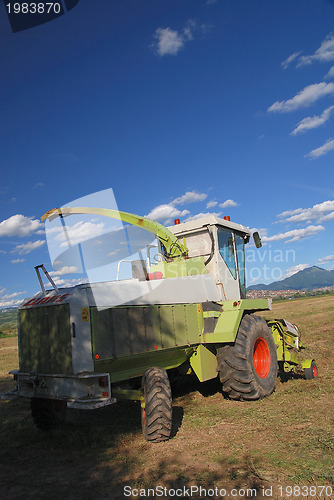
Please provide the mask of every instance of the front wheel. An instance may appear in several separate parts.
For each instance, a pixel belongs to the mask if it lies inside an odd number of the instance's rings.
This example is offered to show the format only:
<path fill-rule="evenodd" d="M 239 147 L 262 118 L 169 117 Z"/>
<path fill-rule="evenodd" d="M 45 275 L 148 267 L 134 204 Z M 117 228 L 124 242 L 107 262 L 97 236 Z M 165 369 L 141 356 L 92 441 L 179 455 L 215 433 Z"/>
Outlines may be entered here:
<path fill-rule="evenodd" d="M 313 360 L 309 368 L 305 368 L 304 371 L 304 375 L 305 379 L 310 379 L 317 378 L 318 374 L 318 371 L 316 363 Z"/>
<path fill-rule="evenodd" d="M 159 368 L 151 368 L 145 371 L 142 381 L 142 387 L 144 399 L 142 407 L 142 428 L 145 439 L 152 442 L 159 442 L 168 440 L 171 434 L 172 418 L 172 399 L 170 383 L 166 370 Z"/>
<path fill-rule="evenodd" d="M 276 346 L 271 332 L 264 319 L 252 314 L 247 314 L 241 321 L 236 339 L 233 345 L 224 346 L 217 349 L 217 358 L 218 370 L 224 393 L 232 399 L 245 401 L 248 400 L 256 400 L 268 396 L 275 390 L 278 366 L 277 359 Z"/>

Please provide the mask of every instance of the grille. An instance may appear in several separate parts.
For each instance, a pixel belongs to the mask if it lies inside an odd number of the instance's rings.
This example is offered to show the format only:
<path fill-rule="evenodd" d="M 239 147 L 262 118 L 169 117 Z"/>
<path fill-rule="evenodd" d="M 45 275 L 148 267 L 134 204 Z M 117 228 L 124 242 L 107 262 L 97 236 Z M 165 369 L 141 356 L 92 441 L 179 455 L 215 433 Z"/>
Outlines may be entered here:
<path fill-rule="evenodd" d="M 54 306 L 33 307 L 19 311 L 19 346 L 20 372 L 26 372 L 35 371 L 39 373 L 50 374 L 72 373 L 71 339 L 69 307 L 68 303 Z"/>

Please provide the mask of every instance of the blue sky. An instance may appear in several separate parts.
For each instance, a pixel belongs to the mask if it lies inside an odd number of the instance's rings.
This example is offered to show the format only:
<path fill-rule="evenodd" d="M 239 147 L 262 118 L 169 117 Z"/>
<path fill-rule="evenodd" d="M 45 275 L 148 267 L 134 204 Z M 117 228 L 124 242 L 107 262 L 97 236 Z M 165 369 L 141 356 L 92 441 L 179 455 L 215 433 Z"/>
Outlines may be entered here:
<path fill-rule="evenodd" d="M 33 266 L 43 263 L 51 270 L 44 228 L 39 219 L 46 211 L 92 193 L 112 188 L 119 210 L 151 216 L 163 223 L 169 223 L 177 216 L 184 220 L 202 213 L 216 213 L 260 231 L 265 246 L 259 251 L 250 248 L 247 255 L 248 284 L 275 281 L 311 265 L 334 269 L 334 0 L 258 0 L 254 3 L 247 0 L 82 0 L 70 12 L 49 23 L 13 34 L 3 4 L 0 5 L 0 56 L 1 78 L 0 165 L 0 221 L 0 307 L 16 304 L 39 289 Z M 64 269 L 53 277 L 59 285 L 73 283 L 78 278 Z"/>

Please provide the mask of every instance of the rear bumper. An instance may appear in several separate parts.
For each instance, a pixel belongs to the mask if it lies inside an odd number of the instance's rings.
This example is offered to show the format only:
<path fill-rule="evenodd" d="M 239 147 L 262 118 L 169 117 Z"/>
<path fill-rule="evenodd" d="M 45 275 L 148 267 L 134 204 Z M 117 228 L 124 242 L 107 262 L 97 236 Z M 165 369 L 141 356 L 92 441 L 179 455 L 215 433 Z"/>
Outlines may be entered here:
<path fill-rule="evenodd" d="M 91 409 L 116 403 L 116 399 L 112 397 L 111 390 L 110 377 L 108 373 L 102 373 L 64 374 L 42 374 L 34 372 L 23 373 L 17 370 L 11 372 L 17 384 L 17 390 L 10 393 L 14 396 L 32 398 L 41 398 L 65 400 L 69 403 L 68 406 L 78 408 Z"/>

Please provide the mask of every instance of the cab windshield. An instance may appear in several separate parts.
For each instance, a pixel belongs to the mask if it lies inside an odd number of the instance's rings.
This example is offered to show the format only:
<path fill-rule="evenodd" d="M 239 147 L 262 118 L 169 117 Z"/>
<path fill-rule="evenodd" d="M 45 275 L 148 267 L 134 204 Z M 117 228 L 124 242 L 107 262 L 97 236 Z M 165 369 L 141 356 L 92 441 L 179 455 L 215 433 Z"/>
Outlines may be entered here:
<path fill-rule="evenodd" d="M 222 228 L 218 228 L 218 241 L 220 254 L 227 266 L 232 276 L 235 280 L 239 279 L 240 290 L 242 299 L 246 297 L 245 267 L 245 253 L 244 248 L 245 244 L 243 236 Z"/>

